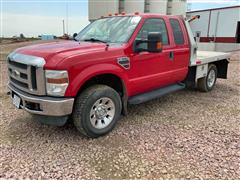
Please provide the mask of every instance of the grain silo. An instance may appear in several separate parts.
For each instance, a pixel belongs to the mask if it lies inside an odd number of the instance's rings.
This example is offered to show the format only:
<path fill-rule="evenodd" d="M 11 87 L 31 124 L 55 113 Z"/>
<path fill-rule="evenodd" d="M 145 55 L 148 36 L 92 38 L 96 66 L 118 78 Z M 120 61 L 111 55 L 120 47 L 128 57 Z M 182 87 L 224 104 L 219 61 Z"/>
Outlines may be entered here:
<path fill-rule="evenodd" d="M 138 1 L 134 0 L 125 0 L 124 3 L 124 11 L 127 13 L 140 12 L 144 12 L 145 4 L 145 0 L 136 0 Z"/>
<path fill-rule="evenodd" d="M 165 14 L 174 15 L 186 15 L 186 9 L 187 4 L 186 0 L 89 0 L 89 21 L 94 20 L 102 16 L 106 16 L 110 13 L 114 14 L 115 13 L 119 13 L 123 12 L 130 13 L 138 12 L 153 13 Z"/>

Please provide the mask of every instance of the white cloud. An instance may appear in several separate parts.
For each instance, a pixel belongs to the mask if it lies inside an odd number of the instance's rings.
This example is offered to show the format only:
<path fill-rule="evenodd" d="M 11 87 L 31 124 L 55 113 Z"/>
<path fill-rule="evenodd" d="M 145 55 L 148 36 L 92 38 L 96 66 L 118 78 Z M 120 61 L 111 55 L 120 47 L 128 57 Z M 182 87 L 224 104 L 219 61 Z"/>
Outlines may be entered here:
<path fill-rule="evenodd" d="M 63 17 L 47 16 L 37 16 L 33 15 L 15 14 L 5 13 L 3 14 L 2 15 L 2 28 L 3 32 L 2 33 L 4 37 L 10 37 L 16 35 L 20 36 L 18 35 L 21 33 L 28 37 L 35 37 L 42 34 L 49 34 L 58 35 L 56 36 L 62 35 L 63 31 L 62 24 Z M 74 32 L 78 32 L 85 26 L 89 23 L 89 22 L 87 17 L 69 17 L 69 21 L 68 26 L 69 33 L 73 34 Z"/>

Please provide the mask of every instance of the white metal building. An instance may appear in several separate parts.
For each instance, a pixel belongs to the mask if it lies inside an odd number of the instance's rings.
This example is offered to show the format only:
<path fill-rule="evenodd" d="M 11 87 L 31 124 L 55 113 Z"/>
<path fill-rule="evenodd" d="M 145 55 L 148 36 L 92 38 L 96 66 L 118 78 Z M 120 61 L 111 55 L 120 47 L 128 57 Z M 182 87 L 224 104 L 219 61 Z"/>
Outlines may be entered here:
<path fill-rule="evenodd" d="M 191 27 L 196 38 L 198 42 L 205 42 L 226 43 L 240 43 L 240 6 L 234 6 L 230 7 L 226 7 L 222 8 L 211 9 L 196 11 L 192 11 L 187 13 L 187 16 L 191 16 L 200 15 L 200 19 L 195 21 L 191 22 Z"/>
<path fill-rule="evenodd" d="M 186 0 L 89 0 L 89 20 L 91 21 L 99 18 L 99 17 L 108 15 L 110 13 L 114 14 L 115 13 L 119 13 L 123 12 L 130 13 L 139 12 L 152 13 L 156 13 L 174 15 L 186 15 L 186 10 L 187 4 Z"/>

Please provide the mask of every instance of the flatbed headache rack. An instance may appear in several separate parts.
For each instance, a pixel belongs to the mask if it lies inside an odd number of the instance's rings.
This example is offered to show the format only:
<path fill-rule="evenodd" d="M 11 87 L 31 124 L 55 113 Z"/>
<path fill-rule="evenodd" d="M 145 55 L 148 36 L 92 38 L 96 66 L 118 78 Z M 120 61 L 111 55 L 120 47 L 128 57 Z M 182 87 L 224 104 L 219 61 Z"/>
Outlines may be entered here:
<path fill-rule="evenodd" d="M 195 20 L 200 18 L 200 16 L 198 15 L 184 21 L 185 23 L 185 25 L 189 35 L 190 44 L 191 48 L 191 54 L 189 67 L 194 66 L 205 64 L 207 64 L 213 62 L 224 60 L 229 60 L 230 58 L 230 53 L 219 52 L 211 51 L 198 51 L 198 47 L 196 42 L 194 38 L 194 36 L 189 23 Z"/>

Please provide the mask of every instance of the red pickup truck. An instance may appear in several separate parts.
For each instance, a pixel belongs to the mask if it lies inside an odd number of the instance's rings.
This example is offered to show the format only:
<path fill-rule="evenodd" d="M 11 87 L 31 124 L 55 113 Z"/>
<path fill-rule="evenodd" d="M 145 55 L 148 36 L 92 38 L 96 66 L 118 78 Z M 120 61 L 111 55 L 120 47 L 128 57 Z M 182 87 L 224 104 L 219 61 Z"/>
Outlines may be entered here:
<path fill-rule="evenodd" d="M 167 16 L 156 14 L 146 14 L 136 13 L 128 15 L 123 14 L 101 18 L 91 23 L 76 36 L 75 40 L 54 42 L 20 48 L 11 53 L 8 57 L 9 87 L 12 100 L 15 106 L 38 116 L 41 122 L 56 125 L 64 125 L 70 117 L 79 132 L 89 137 L 98 137 L 111 131 L 122 114 L 127 115 L 127 104 L 139 104 L 178 90 L 188 87 L 197 88 L 201 91 L 207 92 L 212 90 L 217 78 L 227 78 L 227 74 L 229 55 L 225 53 L 197 51 L 197 46 L 189 25 L 189 21 L 180 16 Z"/>

